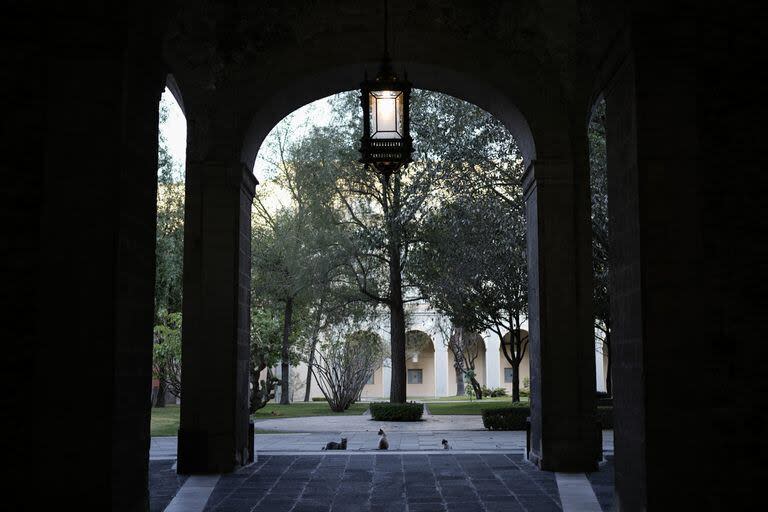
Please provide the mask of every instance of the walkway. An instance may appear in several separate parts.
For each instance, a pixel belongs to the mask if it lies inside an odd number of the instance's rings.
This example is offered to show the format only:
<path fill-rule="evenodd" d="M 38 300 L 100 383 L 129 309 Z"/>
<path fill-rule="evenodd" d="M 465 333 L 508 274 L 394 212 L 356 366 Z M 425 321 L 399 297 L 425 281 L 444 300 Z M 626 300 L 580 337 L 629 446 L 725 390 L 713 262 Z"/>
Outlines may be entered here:
<path fill-rule="evenodd" d="M 185 478 L 175 475 L 176 437 L 154 437 L 151 446 L 151 512 L 170 512 L 305 511 L 463 511 L 613 511 L 613 431 L 603 431 L 603 449 L 609 461 L 601 464 L 600 472 L 589 474 L 565 474 L 540 471 L 524 459 L 525 432 L 493 432 L 485 430 L 479 416 L 426 416 L 425 421 L 412 423 L 374 422 L 367 416 L 346 416 L 273 419 L 257 421 L 256 428 L 276 433 L 255 435 L 257 462 L 232 474 Z M 348 439 L 347 451 L 321 451 L 328 441 L 338 441 L 342 436 Z M 387 432 L 390 445 L 388 453 L 376 450 L 380 426 Z M 440 443 L 443 438 L 448 440 L 452 450 L 443 450 Z"/>

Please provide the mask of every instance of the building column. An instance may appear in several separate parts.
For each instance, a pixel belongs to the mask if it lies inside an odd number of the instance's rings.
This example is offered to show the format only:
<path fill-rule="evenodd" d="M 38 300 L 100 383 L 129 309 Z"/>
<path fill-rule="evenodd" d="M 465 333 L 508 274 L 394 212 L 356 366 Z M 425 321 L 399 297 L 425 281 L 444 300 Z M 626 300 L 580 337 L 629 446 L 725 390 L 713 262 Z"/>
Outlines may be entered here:
<path fill-rule="evenodd" d="M 441 340 L 437 343 L 435 343 L 434 362 L 435 384 L 435 396 L 438 397 L 448 396 L 448 374 L 449 370 L 448 357 L 448 350 Z"/>
<path fill-rule="evenodd" d="M 699 107 L 707 104 L 691 93 L 700 75 L 689 41 L 695 39 L 696 25 L 637 17 L 632 28 L 634 52 L 629 52 L 619 64 L 605 91 L 610 235 L 612 255 L 610 283 L 612 330 L 611 341 L 613 380 L 617 506 L 623 511 L 666 509 L 714 510 L 724 508 L 742 509 L 737 503 L 755 487 L 738 470 L 752 465 L 744 459 L 751 450 L 758 450 L 744 431 L 747 422 L 733 411 L 740 406 L 752 411 L 747 385 L 729 389 L 729 376 L 746 375 L 728 361 L 729 352 L 739 345 L 726 343 L 730 350 L 723 351 L 726 371 L 713 373 L 704 349 L 723 342 L 716 317 L 707 313 L 712 304 L 727 303 L 728 297 L 706 295 L 717 274 L 702 272 L 708 262 L 718 262 L 713 253 L 703 249 L 702 215 L 707 215 L 720 198 L 735 193 L 743 201 L 748 188 L 731 181 L 738 171 L 722 169 L 729 177 L 725 187 L 715 185 L 706 196 L 708 183 L 699 173 L 702 160 L 697 145 Z M 741 257 L 730 226 L 719 225 L 713 236 L 726 242 L 728 258 Z M 732 470 L 719 472 L 718 460 L 728 459 Z M 730 280 L 735 269 L 722 266 Z M 721 151 L 719 133 L 713 146 Z M 670 400 L 671 393 L 682 399 Z"/>
<path fill-rule="evenodd" d="M 382 368 L 382 396 L 387 402 L 390 394 L 391 378 L 391 360 L 388 358 L 384 360 Z"/>
<path fill-rule="evenodd" d="M 251 208 L 256 182 L 250 170 L 240 164 L 203 161 L 191 161 L 187 166 L 185 230 L 183 326 L 182 333 L 182 370 L 184 381 L 178 447 L 178 470 L 181 474 L 230 472 L 248 461 L 248 381 L 250 325 Z"/>
<path fill-rule="evenodd" d="M 602 341 L 596 339 L 595 346 L 595 354 L 596 376 L 596 391 L 606 392 L 606 387 L 604 365 L 603 361 L 604 357 L 603 352 Z"/>
<path fill-rule="evenodd" d="M 501 387 L 501 381 L 500 377 L 501 369 L 500 346 L 500 342 L 495 334 L 490 333 L 486 331 L 483 335 L 484 343 L 485 341 L 486 383 L 487 387 L 492 388 Z"/>
<path fill-rule="evenodd" d="M 530 326 L 531 408 L 531 459 L 542 469 L 553 471 L 596 471 L 599 450 L 595 414 L 595 367 L 591 295 L 591 228 L 589 220 L 589 195 L 586 150 L 586 126 L 583 130 L 584 161 L 579 169 L 572 161 L 555 159 L 540 160 L 528 167 L 524 177 L 524 187 L 526 200 Z"/>

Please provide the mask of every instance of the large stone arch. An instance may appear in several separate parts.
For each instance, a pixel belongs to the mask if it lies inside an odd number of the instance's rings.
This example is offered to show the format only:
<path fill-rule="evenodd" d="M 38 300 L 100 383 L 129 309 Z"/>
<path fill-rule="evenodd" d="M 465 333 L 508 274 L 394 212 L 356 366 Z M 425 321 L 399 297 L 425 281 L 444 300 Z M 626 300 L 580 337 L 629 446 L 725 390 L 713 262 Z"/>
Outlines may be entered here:
<path fill-rule="evenodd" d="M 278 87 L 254 113 L 243 138 L 241 162 L 251 169 L 261 144 L 272 128 L 286 116 L 297 109 L 316 100 L 340 92 L 358 89 L 363 75 L 362 70 L 376 71 L 378 63 L 369 62 L 351 64 L 321 71 L 300 77 L 284 87 Z M 419 62 L 406 62 L 397 68 L 406 70 L 415 87 L 445 93 L 481 107 L 502 121 L 515 138 L 526 164 L 536 161 L 536 145 L 527 119 L 511 99 L 500 90 L 487 83 L 480 83 L 458 70 Z"/>
<path fill-rule="evenodd" d="M 562 79 L 567 65 L 561 59 L 570 12 L 557 17 L 557 31 L 542 31 L 533 17 L 521 19 L 511 32 L 503 26 L 486 27 L 481 34 L 468 34 L 456 20 L 477 15 L 467 6 L 440 7 L 429 1 L 414 6 L 399 3 L 391 12 L 393 26 L 399 27 L 390 49 L 398 71 L 407 66 L 413 86 L 441 91 L 475 103 L 499 118 L 519 141 L 527 167 L 524 184 L 528 224 L 528 249 L 532 352 L 532 437 L 534 458 L 543 468 L 569 470 L 594 468 L 594 361 L 590 327 L 591 267 L 586 127 L 573 120 L 585 118 L 582 84 Z M 263 14 L 256 6 L 240 5 L 234 19 L 219 15 L 217 24 L 196 26 L 194 30 L 179 30 L 165 48 L 178 82 L 183 85 L 190 129 L 188 148 L 189 218 L 194 220 L 184 238 L 191 252 L 185 255 L 185 275 L 190 268 L 190 284 L 205 305 L 205 295 L 227 298 L 232 311 L 204 318 L 202 309 L 191 307 L 189 313 L 210 323 L 209 331 L 247 333 L 247 315 L 241 313 L 249 285 L 246 281 L 246 211 L 255 183 L 250 169 L 262 140 L 278 121 L 301 105 L 339 91 L 356 89 L 366 68 L 374 74 L 382 48 L 377 34 L 381 29 L 364 6 L 345 3 L 343 17 L 324 11 L 321 3 L 299 5 L 267 23 L 268 40 L 260 37 L 252 20 L 264 21 Z M 244 415 L 221 437 L 222 448 L 206 448 L 207 468 L 223 468 L 242 459 Z M 235 340 L 225 365 L 238 376 L 245 357 Z M 510 17 L 523 7 L 494 4 L 487 5 L 493 16 Z M 180 468 L 194 469 L 181 463 L 192 456 L 184 447 L 200 444 L 180 434 Z M 222 231 L 241 235 L 226 251 L 218 238 Z M 198 341 L 202 354 L 213 354 L 202 335 Z M 205 325 L 184 327 L 194 336 L 205 331 Z M 195 428 L 189 434 L 208 436 L 210 430 Z M 542 8 L 537 3 L 525 6 L 534 14 Z M 312 19 L 312 25 L 292 24 L 298 19 Z M 241 379 L 234 375 L 222 381 L 239 383 Z M 225 255 L 233 251 L 241 255 L 234 261 Z M 240 408 L 235 403 L 218 417 Z M 566 325 L 575 332 L 573 337 L 565 336 Z M 229 396 L 241 396 L 243 392 L 228 390 Z M 550 37 L 558 39 L 552 46 L 546 43 Z M 234 445 L 236 457 L 227 453 Z"/>

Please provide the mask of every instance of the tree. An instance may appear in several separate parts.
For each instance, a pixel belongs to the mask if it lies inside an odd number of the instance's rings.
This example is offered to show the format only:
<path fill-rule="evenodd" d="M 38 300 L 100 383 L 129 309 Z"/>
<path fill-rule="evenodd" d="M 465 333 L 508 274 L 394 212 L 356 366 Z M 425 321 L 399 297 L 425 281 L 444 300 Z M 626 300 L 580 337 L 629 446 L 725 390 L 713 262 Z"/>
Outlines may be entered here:
<path fill-rule="evenodd" d="M 505 357 L 513 369 L 513 401 L 520 400 L 519 367 L 527 351 L 528 338 L 522 334 L 521 324 L 527 315 L 527 270 L 525 236 L 525 222 L 522 204 L 510 194 L 507 201 L 497 194 L 478 188 L 471 194 L 457 194 L 432 211 L 422 230 L 422 242 L 414 256 L 413 272 L 421 283 L 422 290 L 434 307 L 448 316 L 456 327 L 474 333 L 490 328 L 498 337 Z"/>
<path fill-rule="evenodd" d="M 347 409 L 360 395 L 366 383 L 376 369 L 381 363 L 384 356 L 383 345 L 378 335 L 369 331 L 361 330 L 354 330 L 350 331 L 341 329 L 331 333 L 321 342 L 314 361 L 311 366 L 313 374 L 323 394 L 334 412 L 341 412 Z"/>
<path fill-rule="evenodd" d="M 252 415 L 256 410 L 264 407 L 267 403 L 275 397 L 275 386 L 281 382 L 272 373 L 271 368 L 280 360 L 282 340 L 281 331 L 281 323 L 276 312 L 262 304 L 260 308 L 253 308 L 251 312 L 250 360 L 250 378 L 251 390 L 249 402 L 249 411 Z M 266 369 L 266 376 L 262 380 L 261 373 Z"/>
<path fill-rule="evenodd" d="M 604 100 L 600 100 L 596 105 L 588 127 L 590 167 L 592 245 L 593 285 L 593 309 L 595 330 L 602 346 L 599 351 L 607 357 L 606 389 L 610 396 L 612 390 L 611 360 L 610 356 L 611 328 L 609 286 L 609 250 L 607 168 L 607 158 L 605 136 L 605 121 L 606 109 Z"/>
<path fill-rule="evenodd" d="M 181 329 L 182 317 L 181 313 L 170 313 L 162 309 L 159 314 L 159 322 L 154 328 L 153 363 L 153 377 L 159 381 L 158 395 L 156 399 L 156 406 L 162 408 L 165 404 L 165 393 L 167 389 L 176 398 L 181 398 Z"/>
<path fill-rule="evenodd" d="M 346 227 L 351 264 L 358 287 L 368 299 L 389 309 L 391 338 L 392 376 L 390 401 L 402 403 L 406 400 L 405 335 L 405 304 L 422 299 L 417 284 L 409 279 L 408 267 L 412 251 L 419 241 L 420 225 L 430 207 L 445 196 L 447 184 L 459 181 L 455 173 L 462 174 L 464 170 L 453 157 L 452 148 L 464 145 L 464 138 L 473 134 L 487 134 L 482 125 L 485 120 L 478 108 L 446 95 L 416 90 L 412 97 L 412 131 L 417 142 L 413 163 L 393 175 L 385 175 L 359 165 L 356 150 L 360 129 L 356 94 L 340 95 L 336 101 L 337 124 L 328 129 L 315 131 L 315 136 L 332 140 L 335 147 L 326 152 L 325 168 L 334 189 L 340 210 L 338 221 Z"/>
<path fill-rule="evenodd" d="M 323 328 L 337 318 L 334 312 L 359 299 L 359 295 L 351 297 L 342 275 L 348 266 L 338 239 L 338 228 L 328 219 L 326 206 L 329 196 L 313 177 L 317 149 L 311 139 L 292 139 L 293 132 L 289 124 L 278 128 L 268 143 L 272 145 L 270 164 L 271 175 L 267 186 L 262 186 L 256 195 L 254 207 L 255 216 L 253 233 L 254 289 L 257 296 L 283 304 L 283 325 L 281 355 L 281 404 L 289 404 L 290 396 L 289 364 L 291 345 L 300 341 L 309 345 L 310 363 L 313 358 L 318 337 Z M 311 386 L 311 376 L 307 376 L 307 391 Z"/>
<path fill-rule="evenodd" d="M 156 246 L 155 309 L 154 315 L 155 335 L 153 363 L 155 375 L 159 382 L 155 406 L 162 408 L 165 404 L 165 395 L 171 379 L 180 379 L 180 373 L 174 367 L 177 356 L 180 357 L 180 338 L 176 340 L 172 325 L 181 324 L 184 211 L 184 182 L 183 169 L 171 156 L 163 131 L 160 129 L 158 144 L 158 180 L 157 201 Z M 164 97 L 160 104 L 160 126 L 164 125 L 168 120 L 170 101 Z M 171 386 L 171 393 L 177 386 L 180 394 L 180 382 Z"/>
<path fill-rule="evenodd" d="M 461 369 L 461 375 L 457 372 L 457 395 L 459 391 L 458 383 L 461 376 L 461 393 L 464 393 L 463 387 L 464 380 L 468 380 L 477 399 L 483 399 L 482 387 L 476 378 L 475 361 L 484 348 L 484 344 L 482 339 L 478 334 L 469 332 L 464 327 L 452 325 L 449 337 L 448 346 L 454 357 L 454 362 L 455 368 Z"/>

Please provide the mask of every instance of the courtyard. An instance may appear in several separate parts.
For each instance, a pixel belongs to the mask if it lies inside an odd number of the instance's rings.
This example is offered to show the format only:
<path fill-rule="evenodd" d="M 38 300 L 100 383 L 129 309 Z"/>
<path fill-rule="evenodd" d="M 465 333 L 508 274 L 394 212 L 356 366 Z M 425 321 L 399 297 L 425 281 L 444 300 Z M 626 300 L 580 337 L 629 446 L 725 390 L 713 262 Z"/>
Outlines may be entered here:
<path fill-rule="evenodd" d="M 233 473 L 219 476 L 181 476 L 176 473 L 177 438 L 173 436 L 153 436 L 150 454 L 150 491 L 152 512 L 202 510 L 219 511 L 432 511 L 443 510 L 482 511 L 613 510 L 613 431 L 602 432 L 604 459 L 596 473 L 560 473 L 541 471 L 525 459 L 526 433 L 521 431 L 487 431 L 478 415 L 426 415 L 420 422 L 380 422 L 372 420 L 368 414 L 341 416 L 316 416 L 256 420 L 256 462 Z M 323 451 L 326 442 L 348 439 L 347 451 Z M 390 449 L 386 452 L 377 450 L 379 427 L 387 433 Z M 448 440 L 450 450 L 443 450 L 441 440 Z"/>

